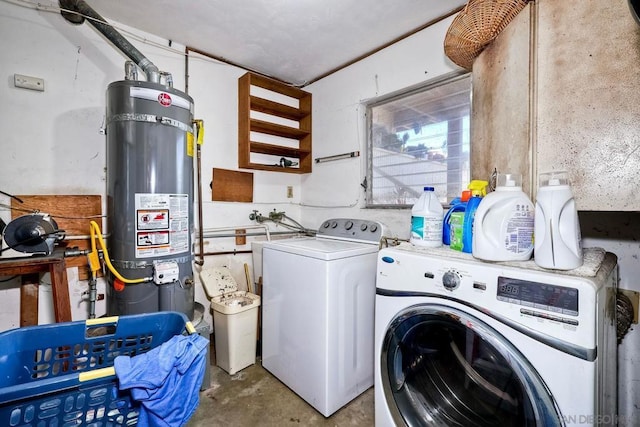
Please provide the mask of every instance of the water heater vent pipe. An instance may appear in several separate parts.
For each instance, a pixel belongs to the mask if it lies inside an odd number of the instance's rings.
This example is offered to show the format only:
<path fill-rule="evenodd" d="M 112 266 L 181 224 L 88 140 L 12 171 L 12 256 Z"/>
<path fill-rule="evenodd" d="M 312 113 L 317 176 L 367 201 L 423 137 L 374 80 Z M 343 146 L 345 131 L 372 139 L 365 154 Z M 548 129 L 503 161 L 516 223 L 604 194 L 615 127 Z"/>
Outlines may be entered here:
<path fill-rule="evenodd" d="M 82 24 L 86 18 L 90 18 L 87 21 L 110 41 L 129 58 L 137 64 L 143 71 L 146 75 L 148 82 L 159 83 L 161 74 L 158 68 L 148 59 L 100 15 L 83 0 L 59 0 L 59 4 L 62 10 L 61 13 L 65 19 L 74 24 Z M 167 72 L 162 74 L 166 76 Z"/>

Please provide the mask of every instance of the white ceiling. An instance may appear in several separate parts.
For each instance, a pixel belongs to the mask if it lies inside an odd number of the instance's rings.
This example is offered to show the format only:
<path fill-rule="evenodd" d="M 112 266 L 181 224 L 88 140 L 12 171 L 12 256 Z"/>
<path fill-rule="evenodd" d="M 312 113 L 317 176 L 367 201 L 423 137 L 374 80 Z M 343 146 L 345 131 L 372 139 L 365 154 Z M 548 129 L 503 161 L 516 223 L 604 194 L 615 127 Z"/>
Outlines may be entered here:
<path fill-rule="evenodd" d="M 428 23 L 453 11 L 465 4 L 464 0 L 229 0 L 87 0 L 88 4 L 109 21 L 112 20 L 182 44 L 244 68 L 265 74 L 286 82 L 301 86 L 423 27 Z"/>

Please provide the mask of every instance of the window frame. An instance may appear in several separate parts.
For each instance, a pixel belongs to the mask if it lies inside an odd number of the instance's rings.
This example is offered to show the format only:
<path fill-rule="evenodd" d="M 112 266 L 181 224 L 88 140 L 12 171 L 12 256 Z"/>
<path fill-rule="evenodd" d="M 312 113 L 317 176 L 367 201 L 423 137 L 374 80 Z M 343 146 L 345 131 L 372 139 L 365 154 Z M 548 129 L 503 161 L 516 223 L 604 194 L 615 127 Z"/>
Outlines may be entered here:
<path fill-rule="evenodd" d="M 444 74 L 438 77 L 408 88 L 397 91 L 390 94 L 372 99 L 365 103 L 366 149 L 365 199 L 365 208 L 374 209 L 408 209 L 412 207 L 412 204 L 373 204 L 373 198 L 373 119 L 372 108 L 415 95 L 443 85 L 457 81 L 468 77 L 470 79 L 469 96 L 469 140 L 471 135 L 472 97 L 472 73 L 465 70 L 460 70 Z M 472 145 L 471 141 L 469 141 L 469 156 L 471 160 Z M 448 206 L 451 200 L 447 200 L 445 206 Z"/>

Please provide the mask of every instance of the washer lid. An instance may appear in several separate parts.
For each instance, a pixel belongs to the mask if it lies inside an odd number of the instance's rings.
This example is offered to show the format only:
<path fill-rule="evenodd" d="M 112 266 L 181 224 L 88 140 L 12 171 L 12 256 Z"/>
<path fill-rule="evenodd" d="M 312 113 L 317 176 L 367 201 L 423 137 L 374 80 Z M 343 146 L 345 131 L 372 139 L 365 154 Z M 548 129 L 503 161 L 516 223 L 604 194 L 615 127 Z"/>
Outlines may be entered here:
<path fill-rule="evenodd" d="M 357 256 L 377 252 L 378 248 L 378 244 L 359 243 L 347 241 L 329 239 L 306 237 L 308 238 L 299 238 L 278 240 L 265 243 L 263 249 L 269 249 L 324 260 L 332 260 Z"/>

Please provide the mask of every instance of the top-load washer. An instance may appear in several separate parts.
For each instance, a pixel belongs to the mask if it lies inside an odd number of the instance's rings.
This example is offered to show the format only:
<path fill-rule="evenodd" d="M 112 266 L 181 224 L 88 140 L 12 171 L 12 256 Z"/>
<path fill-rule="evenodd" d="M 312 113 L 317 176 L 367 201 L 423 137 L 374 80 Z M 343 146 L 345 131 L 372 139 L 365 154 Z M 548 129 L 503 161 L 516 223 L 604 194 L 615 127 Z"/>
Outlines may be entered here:
<path fill-rule="evenodd" d="M 404 243 L 396 248 L 385 248 L 379 252 L 375 319 L 375 419 L 377 427 L 396 426 L 491 426 L 535 427 L 616 425 L 616 348 L 615 297 L 617 282 L 616 256 L 598 248 L 585 249 L 585 262 L 582 268 L 565 272 L 554 272 L 537 267 L 534 262 L 486 263 L 447 248 L 422 249 Z"/>
<path fill-rule="evenodd" d="M 325 416 L 329 416 L 373 385 L 374 304 L 375 298 L 375 275 L 378 249 L 384 230 L 383 224 L 375 221 L 339 218 L 324 221 L 316 236 L 272 241 L 263 245 L 262 365 L 287 386 Z"/>

